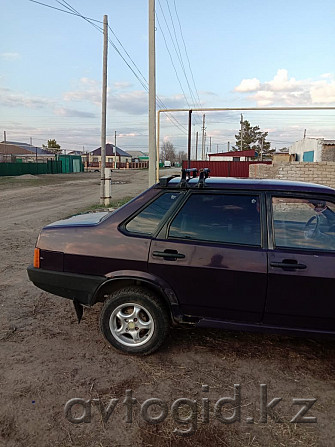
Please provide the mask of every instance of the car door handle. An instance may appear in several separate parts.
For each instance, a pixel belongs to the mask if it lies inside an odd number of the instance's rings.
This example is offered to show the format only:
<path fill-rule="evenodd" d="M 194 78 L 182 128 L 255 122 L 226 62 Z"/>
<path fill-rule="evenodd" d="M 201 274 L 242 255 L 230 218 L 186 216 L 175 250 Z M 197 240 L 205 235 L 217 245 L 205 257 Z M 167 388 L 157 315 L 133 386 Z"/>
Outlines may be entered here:
<path fill-rule="evenodd" d="M 308 267 L 304 264 L 289 262 L 285 262 L 271 262 L 270 265 L 271 267 L 287 269 L 296 270 L 302 270 L 307 268 Z"/>
<path fill-rule="evenodd" d="M 171 260 L 179 258 L 180 259 L 185 258 L 185 255 L 174 250 L 167 250 L 162 252 L 160 251 L 153 251 L 152 255 L 157 257 L 161 257 L 166 258 Z"/>

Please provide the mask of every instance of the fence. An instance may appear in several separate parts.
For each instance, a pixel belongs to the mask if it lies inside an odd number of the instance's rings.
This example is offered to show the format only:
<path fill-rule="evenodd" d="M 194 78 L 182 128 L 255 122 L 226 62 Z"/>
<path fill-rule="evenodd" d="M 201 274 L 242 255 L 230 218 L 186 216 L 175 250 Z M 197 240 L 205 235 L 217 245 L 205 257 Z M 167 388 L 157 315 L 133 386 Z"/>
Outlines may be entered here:
<path fill-rule="evenodd" d="M 65 155 L 61 154 L 63 155 L 57 155 L 57 160 L 61 162 L 62 162 L 62 171 L 60 172 L 66 173 L 70 173 L 83 172 L 84 168 L 84 166 L 80 155 Z"/>
<path fill-rule="evenodd" d="M 210 176 L 227 177 L 240 177 L 249 178 L 249 166 L 253 164 L 271 164 L 271 161 L 264 162 L 254 161 L 194 161 L 194 160 L 190 162 L 190 168 L 196 168 L 199 170 L 205 168 L 210 168 Z M 188 161 L 184 160 L 182 164 L 183 169 L 188 168 Z"/>
<path fill-rule="evenodd" d="M 46 163 L 34 163 L 30 162 L 26 163 L 19 162 L 11 163 L 0 163 L 0 176 L 17 176 L 27 174 L 37 175 L 40 174 L 56 174 L 62 172 L 62 161 L 48 160 Z"/>
<path fill-rule="evenodd" d="M 335 162 L 330 162 L 290 162 L 274 163 L 270 166 L 266 166 L 257 164 L 250 167 L 250 177 L 256 178 L 275 179 L 279 179 L 308 182 L 320 184 L 335 188 Z"/>
<path fill-rule="evenodd" d="M 114 168 L 114 163 L 112 163 L 106 162 L 106 168 L 116 169 L 147 169 L 149 165 L 149 162 L 145 161 L 147 162 L 132 162 L 122 163 L 118 162 L 116 163 L 116 167 Z M 88 164 L 88 167 L 92 169 L 92 168 L 99 169 L 101 167 L 99 162 L 92 162 Z M 87 167 L 87 163 L 85 163 L 86 168 Z"/>

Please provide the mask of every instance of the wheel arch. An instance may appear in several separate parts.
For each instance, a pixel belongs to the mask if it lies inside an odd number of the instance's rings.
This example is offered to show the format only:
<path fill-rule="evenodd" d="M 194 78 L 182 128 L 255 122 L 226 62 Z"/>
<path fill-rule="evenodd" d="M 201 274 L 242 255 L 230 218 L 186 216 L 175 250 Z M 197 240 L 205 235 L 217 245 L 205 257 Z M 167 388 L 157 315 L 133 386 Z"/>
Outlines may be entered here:
<path fill-rule="evenodd" d="M 172 289 L 165 284 L 151 278 L 129 275 L 117 276 L 108 279 L 100 285 L 92 298 L 91 305 L 93 305 L 98 302 L 105 302 L 106 296 L 114 292 L 123 288 L 133 286 L 142 287 L 153 292 L 156 296 L 160 298 L 165 305 L 170 315 L 173 322 L 180 319 L 181 314 L 178 300 Z"/>

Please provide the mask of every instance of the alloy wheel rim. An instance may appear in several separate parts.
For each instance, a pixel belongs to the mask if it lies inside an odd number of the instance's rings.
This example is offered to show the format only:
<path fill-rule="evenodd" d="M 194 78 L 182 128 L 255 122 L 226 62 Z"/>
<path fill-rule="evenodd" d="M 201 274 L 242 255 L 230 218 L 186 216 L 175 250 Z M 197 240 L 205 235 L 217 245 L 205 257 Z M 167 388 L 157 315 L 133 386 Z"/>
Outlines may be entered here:
<path fill-rule="evenodd" d="M 116 307 L 112 313 L 109 320 L 109 328 L 114 338 L 123 345 L 129 347 L 137 347 L 145 344 L 150 340 L 154 333 L 155 325 L 153 318 L 149 311 L 143 306 L 136 303 L 129 302 Z"/>

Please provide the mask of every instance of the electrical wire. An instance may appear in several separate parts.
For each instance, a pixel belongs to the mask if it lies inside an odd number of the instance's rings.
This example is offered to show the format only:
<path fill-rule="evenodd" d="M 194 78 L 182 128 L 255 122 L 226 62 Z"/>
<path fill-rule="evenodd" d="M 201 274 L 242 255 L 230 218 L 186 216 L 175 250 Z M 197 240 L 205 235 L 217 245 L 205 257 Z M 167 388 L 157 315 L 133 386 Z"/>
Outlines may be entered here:
<path fill-rule="evenodd" d="M 92 22 L 103 23 L 103 22 L 93 19 L 87 17 L 83 15 L 77 10 L 64 0 L 56 0 L 58 4 L 66 8 L 67 10 L 60 9 L 35 0 L 27 0 L 39 4 L 43 6 L 76 16 L 81 18 L 85 20 L 97 30 L 101 33 L 103 33 L 103 29 Z M 112 40 L 108 38 L 109 43 L 119 55 L 127 66 L 132 72 L 136 78 L 140 83 L 144 89 L 148 92 L 148 83 L 145 78 L 120 41 L 110 26 L 109 25 L 109 29 L 117 40 L 139 73 L 143 80 L 141 80 L 139 76 L 130 65 Z M 175 126 L 187 133 L 187 128 L 181 124 L 174 116 L 170 111 L 169 114 L 169 120 L 175 123 Z M 160 98 L 156 94 L 156 101 L 160 107 L 165 109 L 168 108 Z"/>
<path fill-rule="evenodd" d="M 172 43 L 176 54 L 181 67 L 185 78 L 187 83 L 189 92 L 194 105 L 194 108 L 198 108 L 198 105 L 190 85 L 183 61 L 178 41 L 174 24 L 173 19 L 169 5 L 168 1 L 166 0 L 171 21 L 174 32 L 175 40 L 173 37 L 168 23 L 163 10 L 160 0 L 158 0 L 158 2 L 164 21 L 170 37 Z M 172 57 L 170 51 L 168 51 L 170 55 L 170 59 Z M 165 38 L 163 35 L 165 42 L 166 42 Z M 161 30 L 162 32 L 162 27 Z"/>
<path fill-rule="evenodd" d="M 125 49 L 121 42 L 117 37 L 112 28 L 108 25 L 109 29 L 115 37 L 130 60 L 144 81 L 144 83 L 135 72 L 130 65 L 126 60 L 110 37 L 107 38 L 110 44 L 119 55 L 127 66 L 132 72 L 136 78 L 147 92 L 149 91 L 149 86 L 147 81 L 136 64 Z M 99 32 L 103 33 L 103 29 L 91 23 L 89 19 L 86 18 L 70 5 L 66 0 L 62 0 L 63 4 L 59 0 L 55 0 L 59 3 L 71 10 L 79 16 L 95 27 Z M 184 129 L 187 133 L 187 129 L 179 123 L 179 121 L 171 114 L 170 118 L 175 124 L 179 128 Z M 162 108 L 167 108 L 157 95 L 156 96 L 156 101 L 160 104 Z"/>
<path fill-rule="evenodd" d="M 73 15 L 78 16 L 76 13 L 65 10 L 40 2 L 36 0 L 28 0 L 28 1 L 47 7 L 56 10 L 61 11 L 61 12 Z M 90 18 L 90 20 L 100 23 L 102 23 L 103 22 Z M 88 19 L 86 16 L 85 19 Z"/>
<path fill-rule="evenodd" d="M 184 46 L 184 48 L 188 63 L 195 91 L 197 96 L 198 102 L 200 104 L 200 108 L 202 107 L 202 103 L 201 103 L 197 88 L 195 82 L 192 69 L 187 50 L 185 40 L 184 40 L 182 28 L 178 13 L 176 4 L 175 0 L 174 1 L 174 5 L 175 11 L 179 26 L 180 32 Z"/>
<path fill-rule="evenodd" d="M 160 23 L 157 13 L 156 12 L 156 16 L 157 22 L 162 34 L 166 48 L 170 57 L 170 60 L 175 72 L 176 76 L 184 97 L 189 109 L 191 109 L 191 107 L 189 103 L 186 95 L 182 85 L 177 71 L 172 57 L 171 53 L 169 49 L 165 35 L 161 26 Z"/>

